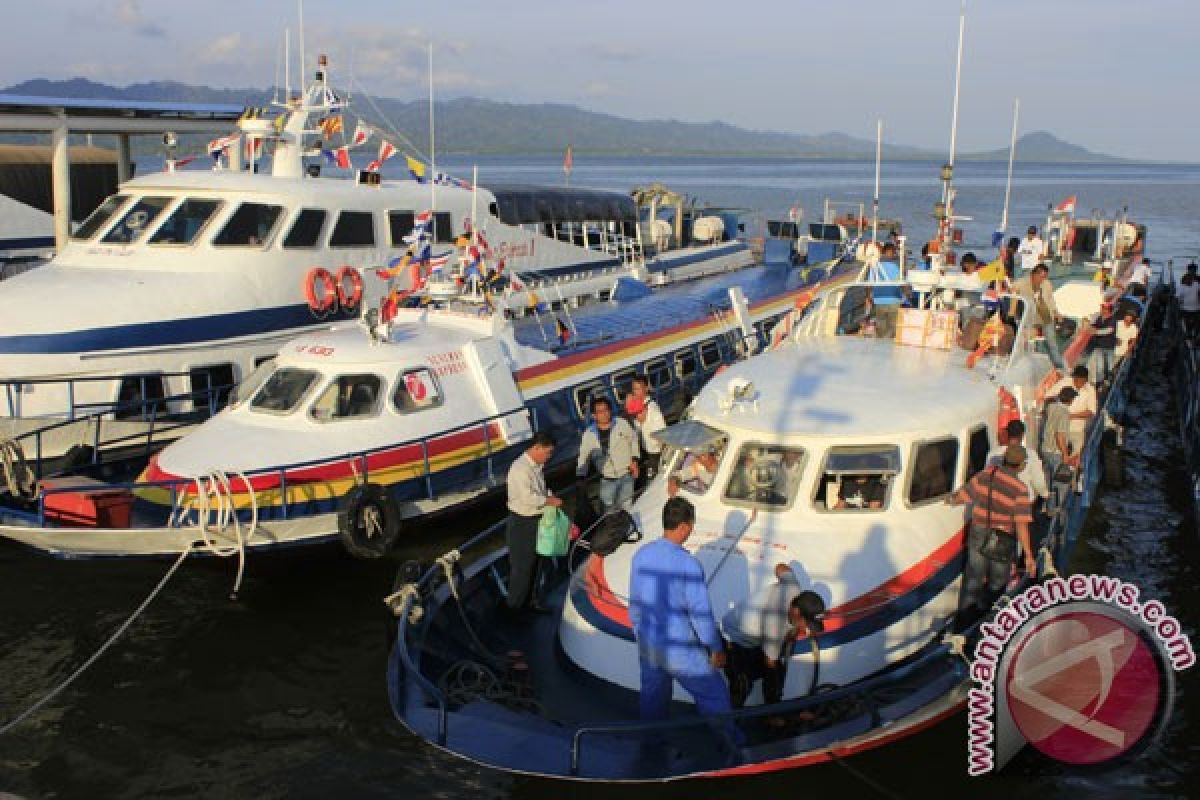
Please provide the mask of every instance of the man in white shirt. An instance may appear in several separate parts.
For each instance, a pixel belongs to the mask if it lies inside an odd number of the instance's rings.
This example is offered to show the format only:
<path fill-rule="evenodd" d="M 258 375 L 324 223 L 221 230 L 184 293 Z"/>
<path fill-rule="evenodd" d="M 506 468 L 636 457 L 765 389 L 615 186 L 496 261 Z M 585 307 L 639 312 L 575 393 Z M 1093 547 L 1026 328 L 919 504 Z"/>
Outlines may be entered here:
<path fill-rule="evenodd" d="M 625 402 L 625 409 L 640 436 L 640 444 L 642 455 L 642 479 L 648 481 L 657 475 L 663 444 L 652 435 L 666 427 L 665 419 L 657 403 L 649 394 L 649 386 L 646 378 L 639 376 L 633 379 L 630 393 Z"/>
<path fill-rule="evenodd" d="M 1043 259 L 1045 255 L 1045 243 L 1038 235 L 1037 226 L 1030 226 L 1027 230 L 1027 236 L 1020 244 L 1017 253 L 1021 270 L 1027 272 L 1037 266 Z"/>
<path fill-rule="evenodd" d="M 1186 271 L 1177 290 L 1177 296 L 1185 334 L 1189 336 L 1195 335 L 1200 329 L 1200 274 L 1198 274 L 1198 265 L 1193 262 L 1188 264 Z"/>
<path fill-rule="evenodd" d="M 1116 338 L 1117 342 L 1114 355 L 1117 362 L 1126 355 L 1134 344 L 1138 333 L 1138 327 L 1135 312 L 1131 309 L 1127 309 L 1124 313 L 1123 318 L 1116 324 Z"/>
<path fill-rule="evenodd" d="M 524 609 L 541 610 L 532 596 L 537 570 L 536 538 L 541 514 L 546 507 L 562 507 L 562 500 L 551 495 L 546 486 L 543 470 L 554 451 L 554 440 L 547 432 L 541 431 L 534 435 L 529 448 L 511 465 L 507 477 L 507 506 L 509 513 L 506 525 L 506 537 L 509 550 L 510 570 L 508 584 L 507 607 L 513 611 Z"/>
<path fill-rule="evenodd" d="M 1035 448 L 1026 447 L 1026 464 L 1016 475 L 1027 487 L 1031 503 L 1040 498 L 1045 500 L 1049 494 L 1044 466 Z M 1002 466 L 1007 446 L 1013 444 L 1022 444 L 1026 429 L 1025 424 L 1020 420 L 1010 420 L 1006 425 L 1007 444 L 998 446 L 991 451 L 988 460 L 989 465 Z"/>
<path fill-rule="evenodd" d="M 1148 287 L 1150 276 L 1151 278 L 1151 269 L 1148 258 L 1143 257 L 1140 263 L 1134 266 L 1128 279 L 1126 285 L 1139 284 L 1144 287 Z"/>
<path fill-rule="evenodd" d="M 1095 387 L 1089 382 L 1089 372 L 1085 366 L 1079 365 L 1073 369 L 1071 377 L 1062 380 L 1052 388 L 1049 394 L 1055 396 L 1068 386 L 1076 390 L 1077 395 L 1068 408 L 1070 419 L 1068 439 L 1072 449 L 1072 455 L 1077 455 L 1081 452 L 1089 422 L 1097 413 L 1098 405 Z"/>

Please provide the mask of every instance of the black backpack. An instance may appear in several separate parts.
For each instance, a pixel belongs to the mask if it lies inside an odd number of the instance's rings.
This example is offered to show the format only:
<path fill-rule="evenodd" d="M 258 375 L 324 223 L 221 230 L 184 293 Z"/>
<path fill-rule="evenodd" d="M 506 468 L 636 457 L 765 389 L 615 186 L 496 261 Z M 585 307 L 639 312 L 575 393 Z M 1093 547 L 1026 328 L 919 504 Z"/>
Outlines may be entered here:
<path fill-rule="evenodd" d="M 603 557 L 615 552 L 622 544 L 636 542 L 641 539 L 642 535 L 631 515 L 626 510 L 618 510 L 604 516 L 596 526 L 589 538 L 588 543 L 592 552 Z"/>

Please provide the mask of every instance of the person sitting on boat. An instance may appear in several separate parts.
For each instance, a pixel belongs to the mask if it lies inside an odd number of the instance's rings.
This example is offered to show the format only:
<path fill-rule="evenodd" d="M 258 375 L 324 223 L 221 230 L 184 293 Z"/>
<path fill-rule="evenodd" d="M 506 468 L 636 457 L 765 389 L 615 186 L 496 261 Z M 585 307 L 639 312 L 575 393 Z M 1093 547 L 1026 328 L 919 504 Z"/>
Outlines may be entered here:
<path fill-rule="evenodd" d="M 1087 426 L 1098 411 L 1098 403 L 1096 390 L 1089 380 L 1089 372 L 1086 366 L 1078 365 L 1073 369 L 1070 377 L 1062 380 L 1051 389 L 1052 396 L 1068 386 L 1076 390 L 1076 397 L 1069 407 L 1070 422 L 1068 439 L 1074 456 L 1080 454 L 1085 440 Z"/>
<path fill-rule="evenodd" d="M 1057 475 L 1060 466 L 1064 464 L 1070 467 L 1077 467 L 1080 459 L 1078 453 L 1072 453 L 1070 442 L 1070 407 L 1078 395 L 1073 386 L 1066 386 L 1048 399 L 1041 431 L 1042 436 L 1040 449 L 1046 470 L 1046 474 L 1052 477 Z"/>
<path fill-rule="evenodd" d="M 1038 498 L 1045 500 L 1049 494 L 1043 462 L 1035 449 L 1026 448 L 1026 464 L 1018 476 L 1027 487 L 1030 501 L 1036 503 Z M 1026 429 L 1025 423 L 1018 419 L 1008 421 L 1005 430 L 1008 444 L 1024 444 Z M 988 459 L 988 465 L 998 465 L 1002 464 L 1007 445 L 999 445 L 990 452 Z"/>
<path fill-rule="evenodd" d="M 807 625 L 799 601 L 802 588 L 792 568 L 787 563 L 778 563 L 774 569 L 775 579 L 754 596 L 747 597 L 727 612 L 720 623 L 727 643 L 727 660 L 725 670 L 734 709 L 743 707 L 756 682 L 762 681 L 764 703 L 771 704 L 781 702 L 788 656 L 799 633 L 821 625 L 819 619 L 812 620 L 813 625 Z"/>
<path fill-rule="evenodd" d="M 886 487 L 882 476 L 877 474 L 858 474 L 843 476 L 839 487 L 837 499 L 834 506 L 836 510 L 854 509 L 863 510 L 882 508 L 886 495 Z"/>
<path fill-rule="evenodd" d="M 1087 361 L 1090 374 L 1097 385 L 1103 384 L 1108 379 L 1115 362 L 1117 319 L 1114 304 L 1111 300 L 1105 300 L 1102 304 L 1100 312 L 1092 317 L 1088 323 L 1091 333 L 1088 343 L 1088 354 Z"/>
<path fill-rule="evenodd" d="M 703 565 L 683 546 L 695 527 L 695 509 L 686 498 L 672 497 L 665 503 L 662 513 L 663 537 L 641 547 L 632 559 L 629 595 L 629 614 L 638 648 L 640 679 L 639 701 L 641 718 L 648 721 L 665 720 L 669 715 L 673 681 L 677 681 L 692 696 L 701 715 L 724 714 L 732 709 L 729 689 L 719 671 L 726 665 L 726 651 L 712 610 Z M 743 737 L 730 722 L 726 729 L 739 744 Z"/>
<path fill-rule="evenodd" d="M 639 450 L 636 433 L 628 421 L 620 417 L 614 417 L 610 401 L 605 396 L 594 397 L 591 406 L 593 421 L 585 430 L 582 436 L 577 463 L 577 477 L 585 479 L 591 470 L 598 472 L 601 478 L 599 497 L 602 514 L 617 508 L 628 509 L 632 502 L 635 480 L 639 473 L 638 462 Z"/>
<path fill-rule="evenodd" d="M 671 474 L 668 480 L 668 495 L 675 496 L 681 487 L 694 494 L 703 494 L 711 486 L 718 467 L 721 451 L 717 446 L 711 446 L 701 451 L 687 454 L 678 469 Z"/>
<path fill-rule="evenodd" d="M 1031 577 L 1036 574 L 1036 563 L 1033 552 L 1029 525 L 1032 521 L 1032 509 L 1027 488 L 1018 477 L 1026 462 L 1026 449 L 1018 443 L 1006 447 L 1002 465 L 987 467 L 974 475 L 966 485 L 956 491 L 947 502 L 952 505 L 972 504 L 969 531 L 966 542 L 966 557 L 959 606 L 959 628 L 964 627 L 970 616 L 985 613 L 1004 590 L 1008 582 L 1019 545 L 1024 555 L 1024 571 Z"/>
<path fill-rule="evenodd" d="M 506 606 L 513 612 L 528 607 L 534 610 L 540 609 L 533 596 L 538 560 L 536 545 L 539 521 L 546 506 L 560 508 L 563 501 L 549 493 L 542 470 L 553 454 L 555 442 L 548 432 L 540 431 L 535 433 L 528 448 L 511 466 L 507 475 L 507 506 L 509 513 L 506 524 L 506 536 L 509 552 L 510 568 Z"/>
<path fill-rule="evenodd" d="M 641 466 L 641 479 L 647 481 L 653 478 L 658 472 L 662 448 L 662 443 L 652 435 L 666 427 L 665 419 L 657 403 L 649 394 L 649 382 L 644 376 L 638 376 L 633 379 L 630 392 L 625 402 L 625 409 L 639 435 L 639 446 L 642 453 Z"/>

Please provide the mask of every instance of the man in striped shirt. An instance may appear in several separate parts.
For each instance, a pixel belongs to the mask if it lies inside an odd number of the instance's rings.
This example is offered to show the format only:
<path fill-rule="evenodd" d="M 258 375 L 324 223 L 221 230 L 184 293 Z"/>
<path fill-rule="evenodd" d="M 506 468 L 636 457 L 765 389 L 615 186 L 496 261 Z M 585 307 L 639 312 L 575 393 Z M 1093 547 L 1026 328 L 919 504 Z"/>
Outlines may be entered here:
<path fill-rule="evenodd" d="M 970 502 L 972 506 L 966 549 L 966 560 L 959 606 L 961 614 L 973 607 L 980 613 L 985 612 L 1007 585 L 1019 542 L 1024 558 L 1025 572 L 1032 577 L 1036 571 L 1029 526 L 1032 521 L 1032 509 L 1028 488 L 1018 477 L 1027 460 L 1025 448 L 1019 444 L 1008 445 L 1001 465 L 988 467 L 973 476 L 970 481 L 953 495 L 950 504 L 958 505 Z"/>

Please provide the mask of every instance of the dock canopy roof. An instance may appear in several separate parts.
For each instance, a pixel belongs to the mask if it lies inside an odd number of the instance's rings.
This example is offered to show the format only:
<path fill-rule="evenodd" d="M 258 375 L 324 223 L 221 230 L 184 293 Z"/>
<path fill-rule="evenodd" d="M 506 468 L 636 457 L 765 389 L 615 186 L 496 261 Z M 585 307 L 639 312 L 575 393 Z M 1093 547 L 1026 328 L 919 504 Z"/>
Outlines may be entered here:
<path fill-rule="evenodd" d="M 637 208 L 632 198 L 619 192 L 561 187 L 547 187 L 531 185 L 493 185 L 487 187 L 496 198 L 497 215 L 504 224 L 517 225 L 530 223 L 624 221 L 637 221 Z"/>

